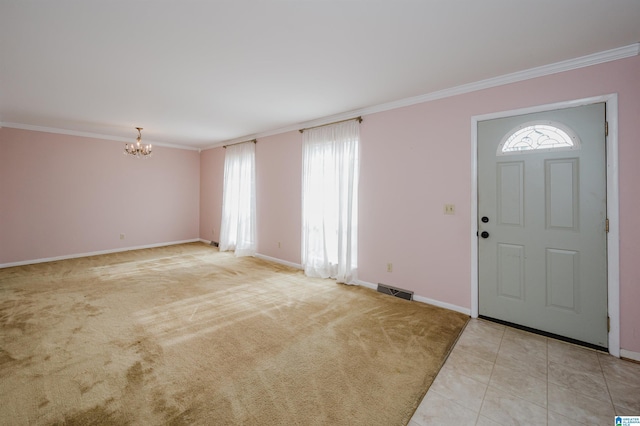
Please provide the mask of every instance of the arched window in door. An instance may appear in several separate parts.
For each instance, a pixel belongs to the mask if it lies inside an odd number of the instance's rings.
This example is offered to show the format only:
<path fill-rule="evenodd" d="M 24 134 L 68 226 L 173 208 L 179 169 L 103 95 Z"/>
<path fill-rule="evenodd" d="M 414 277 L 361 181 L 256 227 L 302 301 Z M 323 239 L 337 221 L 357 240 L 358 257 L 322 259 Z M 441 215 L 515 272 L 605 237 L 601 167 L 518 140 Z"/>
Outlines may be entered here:
<path fill-rule="evenodd" d="M 580 149 L 580 141 L 577 135 L 568 127 L 556 122 L 546 121 L 537 121 L 524 123 L 506 134 L 499 145 L 497 151 L 497 156 L 523 153 L 526 151 L 534 152 L 545 151 L 563 151 Z"/>

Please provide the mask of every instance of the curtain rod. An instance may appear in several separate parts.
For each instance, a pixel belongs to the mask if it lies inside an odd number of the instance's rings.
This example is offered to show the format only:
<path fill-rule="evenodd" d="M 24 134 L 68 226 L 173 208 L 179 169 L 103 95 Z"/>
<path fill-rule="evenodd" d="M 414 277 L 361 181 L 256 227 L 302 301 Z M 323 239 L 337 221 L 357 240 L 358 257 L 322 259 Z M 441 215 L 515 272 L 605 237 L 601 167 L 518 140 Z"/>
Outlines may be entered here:
<path fill-rule="evenodd" d="M 308 130 L 326 126 L 354 120 L 356 120 L 360 123 L 364 120 L 361 118 L 363 117 L 359 116 L 354 118 L 337 121 L 321 125 L 300 129 L 299 132 L 302 133 L 306 130 Z"/>
<path fill-rule="evenodd" d="M 250 140 L 241 142 L 225 145 L 222 147 L 226 149 L 229 146 L 240 144 L 253 142 L 254 144 L 257 143 L 257 139 L 252 139 L 254 140 Z"/>

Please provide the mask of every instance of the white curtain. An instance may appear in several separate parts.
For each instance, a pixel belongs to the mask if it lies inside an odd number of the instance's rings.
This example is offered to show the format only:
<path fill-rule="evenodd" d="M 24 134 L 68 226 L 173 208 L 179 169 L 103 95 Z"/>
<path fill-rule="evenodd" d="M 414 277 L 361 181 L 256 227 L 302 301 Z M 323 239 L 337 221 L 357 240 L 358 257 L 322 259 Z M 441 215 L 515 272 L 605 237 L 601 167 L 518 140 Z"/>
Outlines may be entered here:
<path fill-rule="evenodd" d="M 306 275 L 314 277 L 333 278 L 342 283 L 354 283 L 357 278 L 357 231 L 358 209 L 359 147 L 359 123 L 355 120 L 342 123 L 306 130 L 303 134 L 302 254 L 302 261 Z"/>
<path fill-rule="evenodd" d="M 225 152 L 223 199 L 222 210 L 222 216 L 219 247 L 221 251 L 235 250 L 235 256 L 253 256 L 256 251 L 256 207 L 255 184 L 255 143 L 249 142 L 228 146 Z"/>

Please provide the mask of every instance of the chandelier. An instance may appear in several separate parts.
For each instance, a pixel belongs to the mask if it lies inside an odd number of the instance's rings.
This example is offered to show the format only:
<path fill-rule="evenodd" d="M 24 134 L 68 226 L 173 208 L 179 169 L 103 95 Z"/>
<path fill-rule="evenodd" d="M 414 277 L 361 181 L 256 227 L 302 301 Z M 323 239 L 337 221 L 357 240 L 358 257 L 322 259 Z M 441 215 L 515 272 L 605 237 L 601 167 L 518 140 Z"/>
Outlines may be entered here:
<path fill-rule="evenodd" d="M 149 158 L 152 154 L 152 144 L 145 145 L 141 144 L 141 130 L 144 128 L 136 127 L 138 131 L 137 143 L 125 143 L 124 154 L 133 156 L 136 158 Z"/>

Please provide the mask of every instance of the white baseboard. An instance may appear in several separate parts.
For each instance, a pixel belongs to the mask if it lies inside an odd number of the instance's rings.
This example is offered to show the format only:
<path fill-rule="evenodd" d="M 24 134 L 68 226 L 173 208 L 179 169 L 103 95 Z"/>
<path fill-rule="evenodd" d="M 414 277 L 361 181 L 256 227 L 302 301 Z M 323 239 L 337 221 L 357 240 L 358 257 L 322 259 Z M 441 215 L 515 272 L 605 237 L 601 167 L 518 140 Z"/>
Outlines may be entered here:
<path fill-rule="evenodd" d="M 620 349 L 620 356 L 621 358 L 625 358 L 636 361 L 640 362 L 640 354 L 639 352 L 635 352 L 623 349 Z"/>
<path fill-rule="evenodd" d="M 447 309 L 462 313 L 466 315 L 470 315 L 470 309 L 444 302 L 420 296 L 414 295 L 413 300 L 417 301 L 417 302 L 429 304 Z M 304 269 L 302 265 L 267 256 L 256 253 L 255 257 L 265 260 L 282 264 L 299 269 Z M 360 280 L 355 280 L 354 284 L 369 288 L 377 291 L 377 285 L 372 283 Z"/>
<path fill-rule="evenodd" d="M 305 268 L 300 264 L 295 263 L 276 258 L 257 253 L 256 252 L 255 257 L 260 259 L 277 263 L 294 268 L 301 270 Z"/>
<path fill-rule="evenodd" d="M 372 283 L 360 280 L 356 280 L 355 283 L 355 284 L 375 290 L 377 290 L 377 285 L 376 285 Z"/>
<path fill-rule="evenodd" d="M 469 308 L 465 308 L 445 302 L 440 301 L 417 295 L 414 294 L 413 299 L 418 302 L 432 305 L 440 307 L 462 313 L 469 316 L 471 312 Z M 375 284 L 360 280 L 356 280 L 355 283 L 362 286 L 377 290 L 377 285 Z"/>
<path fill-rule="evenodd" d="M 197 238 L 186 240 L 160 243 L 122 248 L 98 251 L 73 254 L 47 258 L 35 259 L 23 261 L 0 264 L 0 269 L 10 267 L 27 265 L 47 262 L 71 259 L 99 255 L 115 253 L 143 249 L 160 247 L 174 245 L 196 242 L 203 241 L 203 240 Z"/>
<path fill-rule="evenodd" d="M 454 311 L 470 316 L 471 310 L 468 308 L 461 307 L 456 305 L 424 297 L 418 295 L 414 295 L 414 300 L 424 303 L 433 305 Z"/>

